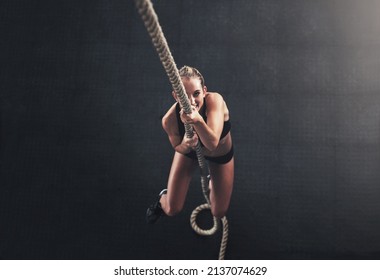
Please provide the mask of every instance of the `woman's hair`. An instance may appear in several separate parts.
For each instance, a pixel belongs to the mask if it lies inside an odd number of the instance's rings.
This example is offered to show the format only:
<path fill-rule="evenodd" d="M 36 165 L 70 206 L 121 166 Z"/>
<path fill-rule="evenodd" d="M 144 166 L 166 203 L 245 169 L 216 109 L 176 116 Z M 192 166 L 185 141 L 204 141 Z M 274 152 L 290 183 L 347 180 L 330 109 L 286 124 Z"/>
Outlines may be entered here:
<path fill-rule="evenodd" d="M 201 86 L 204 87 L 205 84 L 204 79 L 202 75 L 196 68 L 189 66 L 184 65 L 179 71 L 179 73 L 181 77 L 192 78 L 199 78 L 201 82 Z"/>

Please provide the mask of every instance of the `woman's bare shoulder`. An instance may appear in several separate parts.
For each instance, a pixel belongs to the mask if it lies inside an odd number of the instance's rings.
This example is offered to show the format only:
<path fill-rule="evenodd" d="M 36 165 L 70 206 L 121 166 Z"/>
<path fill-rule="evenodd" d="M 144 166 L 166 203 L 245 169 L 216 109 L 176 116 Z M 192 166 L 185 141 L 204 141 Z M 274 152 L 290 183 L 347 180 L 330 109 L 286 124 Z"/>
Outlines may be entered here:
<path fill-rule="evenodd" d="M 223 96 L 220 93 L 216 92 L 207 92 L 206 94 L 206 98 L 211 99 L 219 99 L 223 100 Z"/>
<path fill-rule="evenodd" d="M 222 95 L 216 92 L 207 92 L 206 97 L 207 104 L 214 105 L 221 105 L 225 103 Z"/>
<path fill-rule="evenodd" d="M 162 120 L 162 124 L 163 128 L 167 131 L 173 127 L 173 126 L 177 121 L 176 111 L 176 107 L 177 103 L 174 103 L 163 117 Z"/>

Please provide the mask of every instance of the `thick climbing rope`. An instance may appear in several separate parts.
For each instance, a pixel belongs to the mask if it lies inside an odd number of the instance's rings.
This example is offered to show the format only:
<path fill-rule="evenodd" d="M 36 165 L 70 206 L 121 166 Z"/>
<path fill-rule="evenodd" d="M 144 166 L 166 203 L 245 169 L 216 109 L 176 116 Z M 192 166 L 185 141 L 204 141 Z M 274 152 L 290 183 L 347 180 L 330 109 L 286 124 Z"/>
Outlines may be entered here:
<path fill-rule="evenodd" d="M 186 114 L 191 114 L 192 110 L 176 65 L 160 25 L 152 4 L 150 0 L 135 0 L 135 4 L 147 30 L 150 36 L 164 68 L 168 76 L 173 89 L 177 95 L 180 104 Z M 203 194 L 207 203 L 201 205 L 194 209 L 189 220 L 194 231 L 201 235 L 213 235 L 218 229 L 218 219 L 213 216 L 213 227 L 208 230 L 201 229 L 196 223 L 196 217 L 200 211 L 211 209 L 209 194 L 210 193 L 209 186 L 210 175 L 206 161 L 203 155 L 199 141 L 195 149 L 200 169 L 202 189 Z M 226 217 L 222 217 L 221 220 L 223 224 L 223 234 L 219 254 L 219 258 L 220 260 L 224 259 L 228 236 L 228 222 Z M 185 124 L 185 129 L 187 137 L 192 138 L 194 134 L 192 126 L 188 124 Z"/>

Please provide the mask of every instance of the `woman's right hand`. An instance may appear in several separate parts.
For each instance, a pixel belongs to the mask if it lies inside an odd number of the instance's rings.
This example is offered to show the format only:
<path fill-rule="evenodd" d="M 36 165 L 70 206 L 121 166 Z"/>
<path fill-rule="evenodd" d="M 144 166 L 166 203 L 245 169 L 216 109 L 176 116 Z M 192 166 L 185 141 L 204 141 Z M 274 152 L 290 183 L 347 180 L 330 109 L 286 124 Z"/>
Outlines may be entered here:
<path fill-rule="evenodd" d="M 182 143 L 184 145 L 190 150 L 194 150 L 196 147 L 198 143 L 199 139 L 198 140 L 198 135 L 194 132 L 193 136 L 192 138 L 188 138 L 185 133 Z"/>

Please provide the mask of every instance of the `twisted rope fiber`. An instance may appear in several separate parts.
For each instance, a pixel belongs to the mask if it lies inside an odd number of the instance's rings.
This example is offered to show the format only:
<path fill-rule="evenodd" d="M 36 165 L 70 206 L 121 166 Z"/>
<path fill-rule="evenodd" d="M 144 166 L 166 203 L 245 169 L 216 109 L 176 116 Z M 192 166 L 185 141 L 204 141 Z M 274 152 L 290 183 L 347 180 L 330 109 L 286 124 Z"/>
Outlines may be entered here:
<path fill-rule="evenodd" d="M 157 52 L 171 84 L 178 97 L 181 106 L 186 114 L 190 114 L 192 112 L 190 103 L 188 99 L 178 70 L 160 25 L 152 4 L 150 0 L 135 0 L 136 7 L 152 40 L 154 46 Z M 202 189 L 203 194 L 207 203 L 201 205 L 194 209 L 190 218 L 191 225 L 194 231 L 201 235 L 213 235 L 218 229 L 218 219 L 213 217 L 214 226 L 208 230 L 204 230 L 198 227 L 196 223 L 196 217 L 201 210 L 211 209 L 209 197 L 209 170 L 202 152 L 199 140 L 195 149 L 200 168 Z M 223 229 L 223 233 L 219 255 L 220 260 L 224 259 L 225 252 L 228 238 L 228 222 L 226 217 L 222 217 Z M 188 124 L 185 124 L 185 129 L 187 137 L 192 138 L 194 134 L 192 126 Z"/>

